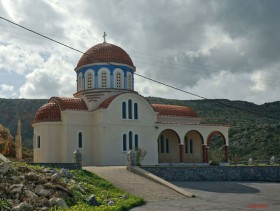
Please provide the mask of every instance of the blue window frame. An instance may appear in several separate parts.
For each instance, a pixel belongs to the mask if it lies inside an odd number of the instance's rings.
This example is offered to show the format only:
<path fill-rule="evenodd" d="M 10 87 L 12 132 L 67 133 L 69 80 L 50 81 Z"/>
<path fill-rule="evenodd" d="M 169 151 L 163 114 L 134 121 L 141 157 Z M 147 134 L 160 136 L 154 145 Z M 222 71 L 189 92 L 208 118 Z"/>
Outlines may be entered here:
<path fill-rule="evenodd" d="M 78 135 L 78 148 L 82 148 L 83 146 L 83 141 L 82 132 L 79 132 Z"/>
<path fill-rule="evenodd" d="M 129 134 L 129 150 L 131 150 L 133 146 L 133 139 L 132 141 L 133 137 L 132 131 L 130 131 Z"/>
<path fill-rule="evenodd" d="M 125 134 L 123 134 L 123 151 L 127 151 L 127 135 Z"/>
<path fill-rule="evenodd" d="M 128 119 L 132 119 L 132 101 L 130 98 L 128 101 Z"/>
<path fill-rule="evenodd" d="M 138 104 L 136 103 L 134 103 L 134 119 L 138 119 Z"/>
<path fill-rule="evenodd" d="M 138 148 L 138 134 L 135 134 L 134 138 L 135 146 L 134 144 L 136 151 Z"/>
<path fill-rule="evenodd" d="M 122 118 L 125 119 L 126 119 L 126 102 L 122 102 Z"/>

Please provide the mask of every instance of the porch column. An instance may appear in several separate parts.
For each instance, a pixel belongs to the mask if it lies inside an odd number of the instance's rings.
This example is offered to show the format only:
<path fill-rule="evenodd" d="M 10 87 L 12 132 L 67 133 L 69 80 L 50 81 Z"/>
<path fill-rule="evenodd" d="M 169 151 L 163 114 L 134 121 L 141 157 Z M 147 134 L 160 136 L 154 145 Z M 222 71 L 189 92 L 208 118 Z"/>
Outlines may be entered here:
<path fill-rule="evenodd" d="M 202 151 L 203 159 L 203 163 L 207 163 L 206 160 L 206 149 L 207 145 L 202 145 Z"/>
<path fill-rule="evenodd" d="M 229 161 L 228 156 L 228 147 L 230 146 L 225 146 L 225 162 L 228 162 Z"/>
<path fill-rule="evenodd" d="M 180 144 L 179 147 L 180 147 L 179 152 L 180 150 L 180 163 L 184 162 L 184 144 Z"/>

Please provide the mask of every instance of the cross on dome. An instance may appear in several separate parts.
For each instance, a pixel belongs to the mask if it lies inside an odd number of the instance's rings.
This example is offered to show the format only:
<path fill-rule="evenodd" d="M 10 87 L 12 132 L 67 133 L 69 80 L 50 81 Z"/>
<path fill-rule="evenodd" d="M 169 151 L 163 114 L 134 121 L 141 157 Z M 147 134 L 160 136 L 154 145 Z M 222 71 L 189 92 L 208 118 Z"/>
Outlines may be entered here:
<path fill-rule="evenodd" d="M 105 31 L 103 35 L 104 41 L 105 44 L 106 42 L 106 37 L 107 35 Z"/>

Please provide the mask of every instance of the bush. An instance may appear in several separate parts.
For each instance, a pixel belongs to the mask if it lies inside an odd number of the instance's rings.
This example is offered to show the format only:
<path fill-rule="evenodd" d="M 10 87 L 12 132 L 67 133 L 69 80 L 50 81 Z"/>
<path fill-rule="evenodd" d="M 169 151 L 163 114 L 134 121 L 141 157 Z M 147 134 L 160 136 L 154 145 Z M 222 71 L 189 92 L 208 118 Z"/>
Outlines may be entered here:
<path fill-rule="evenodd" d="M 214 149 L 209 152 L 210 158 L 209 166 L 210 165 L 219 165 L 219 163 L 224 161 L 224 158 L 223 151 L 218 149 Z"/>
<path fill-rule="evenodd" d="M 145 157 L 147 153 L 146 150 L 139 148 L 136 150 L 136 164 L 137 166 L 141 166 L 141 163 Z"/>

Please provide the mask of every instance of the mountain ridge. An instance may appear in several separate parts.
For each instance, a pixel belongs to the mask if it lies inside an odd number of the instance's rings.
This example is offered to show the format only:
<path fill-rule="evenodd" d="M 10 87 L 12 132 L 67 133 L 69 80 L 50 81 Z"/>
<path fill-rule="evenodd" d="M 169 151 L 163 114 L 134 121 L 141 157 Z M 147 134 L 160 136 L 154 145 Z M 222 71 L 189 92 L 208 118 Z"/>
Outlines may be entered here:
<path fill-rule="evenodd" d="M 243 160 L 246 160 L 252 157 L 256 159 L 268 159 L 272 156 L 280 157 L 280 102 L 278 101 L 258 105 L 251 102 L 243 101 L 239 100 L 233 101 L 227 99 L 191 100 L 185 100 L 169 99 L 154 97 L 145 97 L 151 103 L 168 104 L 186 106 L 191 107 L 202 119 L 202 123 L 209 124 L 226 124 L 231 126 L 229 131 L 230 151 L 230 157 L 236 156 Z M 14 137 L 15 135 L 18 116 L 19 115 L 22 121 L 22 133 L 24 146 L 30 148 L 32 147 L 32 142 L 33 130 L 31 124 L 36 111 L 49 100 L 45 99 L 10 99 L 0 98 L 0 123 L 9 128 Z M 238 107 L 253 112 L 265 114 L 265 116 L 260 115 L 233 108 L 234 107 Z M 271 116 L 274 118 L 269 118 L 266 116 Z M 223 105 L 228 104 L 229 106 Z"/>

